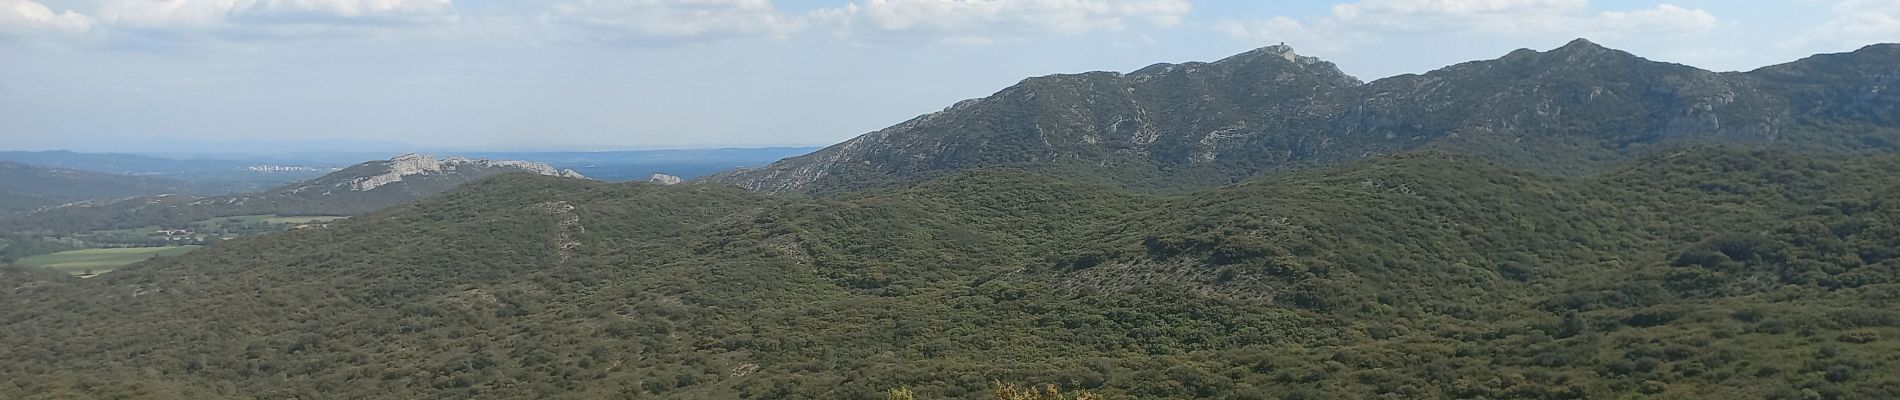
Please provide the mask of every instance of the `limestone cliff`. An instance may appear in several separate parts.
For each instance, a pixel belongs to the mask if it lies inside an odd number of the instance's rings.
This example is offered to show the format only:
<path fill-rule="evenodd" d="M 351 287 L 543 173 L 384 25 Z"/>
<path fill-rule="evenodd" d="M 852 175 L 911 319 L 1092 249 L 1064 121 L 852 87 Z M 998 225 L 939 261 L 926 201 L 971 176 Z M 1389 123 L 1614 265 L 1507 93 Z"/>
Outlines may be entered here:
<path fill-rule="evenodd" d="M 410 177 L 419 175 L 471 173 L 486 175 L 493 175 L 488 172 L 524 172 L 542 175 L 581 178 L 586 178 L 575 171 L 557 169 L 547 164 L 525 161 L 500 161 L 454 157 L 438 160 L 435 156 L 411 153 L 380 162 L 387 171 L 379 174 L 349 178 L 349 188 L 356 191 L 369 191 L 390 184 L 403 181 L 405 177 Z"/>

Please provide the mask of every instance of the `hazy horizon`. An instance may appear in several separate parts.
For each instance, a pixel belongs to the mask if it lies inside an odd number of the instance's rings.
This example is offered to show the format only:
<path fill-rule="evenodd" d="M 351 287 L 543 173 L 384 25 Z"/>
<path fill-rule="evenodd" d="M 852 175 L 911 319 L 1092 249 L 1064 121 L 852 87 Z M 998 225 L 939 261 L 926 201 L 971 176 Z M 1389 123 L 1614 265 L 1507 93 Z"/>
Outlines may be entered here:
<path fill-rule="evenodd" d="M 1862 0 L 1761 2 L 1540 0 L 1536 1 L 1400 0 L 1257 2 L 1190 0 L 1006 0 L 984 1 L 862 0 L 851 1 L 677 0 L 534 2 L 503 0 L 242 0 L 0 0 L 0 150 L 71 150 L 89 152 L 235 151 L 273 146 L 320 152 L 365 147 L 502 151 L 576 151 L 824 146 L 898 123 L 964 99 L 983 97 L 1028 77 L 1101 70 L 1130 71 L 1159 62 L 1208 61 L 1282 41 L 1302 54 L 1321 57 L 1365 81 L 1499 56 L 1519 48 L 1546 50 L 1580 37 L 1648 58 L 1720 71 L 1746 70 L 1883 42 L 1900 42 L 1900 3 Z"/>
<path fill-rule="evenodd" d="M 270 155 L 289 155 L 330 153 L 355 155 L 370 154 L 434 153 L 563 153 L 721 150 L 793 148 L 804 149 L 822 148 L 833 143 L 736 145 L 732 146 L 550 146 L 527 144 L 491 144 L 462 146 L 389 141 L 307 139 L 286 139 L 280 140 L 260 139 L 210 140 L 190 139 L 154 139 L 145 141 L 125 143 L 106 143 L 89 146 L 12 146 L 0 145 L 0 152 L 49 152 L 66 151 L 89 154 L 127 154 L 169 157 L 255 154 Z"/>

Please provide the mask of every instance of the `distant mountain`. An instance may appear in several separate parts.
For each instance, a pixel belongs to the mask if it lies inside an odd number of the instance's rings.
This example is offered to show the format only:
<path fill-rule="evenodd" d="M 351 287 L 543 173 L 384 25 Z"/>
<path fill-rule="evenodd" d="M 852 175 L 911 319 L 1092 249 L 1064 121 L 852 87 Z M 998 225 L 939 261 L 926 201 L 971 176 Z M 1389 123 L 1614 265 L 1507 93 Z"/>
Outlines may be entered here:
<path fill-rule="evenodd" d="M 558 169 L 547 164 L 524 161 L 495 161 L 483 159 L 455 158 L 439 159 L 431 155 L 407 154 L 387 160 L 362 163 L 318 178 L 286 185 L 251 197 L 276 202 L 278 207 L 300 208 L 300 213 L 330 213 L 338 215 L 357 214 L 408 202 L 429 195 L 442 192 L 466 183 L 505 173 L 523 173 L 574 178 L 586 178 L 575 171 Z M 301 203 L 294 207 L 286 203 Z"/>
<path fill-rule="evenodd" d="M 136 196 L 167 194 L 199 194 L 209 190 L 201 186 L 184 182 L 148 177 L 108 174 L 57 168 L 47 168 L 11 162 L 0 161 L 0 215 L 30 211 L 40 208 L 87 200 L 104 199 L 116 200 Z"/>
<path fill-rule="evenodd" d="M 0 160 L 61 168 L 128 175 L 157 175 L 210 170 L 241 169 L 249 164 L 239 161 L 204 159 L 186 160 L 120 153 L 83 153 L 61 150 L 54 151 L 0 151 Z"/>
<path fill-rule="evenodd" d="M 230 189 L 229 193 L 259 191 L 296 181 L 311 179 L 363 161 L 387 158 L 396 153 L 325 151 L 249 153 L 238 153 L 222 149 L 218 152 L 171 154 L 78 153 L 70 151 L 0 151 L 0 160 L 76 170 L 128 175 L 149 176 L 219 185 Z M 442 156 L 478 159 L 531 161 L 574 170 L 591 178 L 607 181 L 628 181 L 644 179 L 656 173 L 683 177 L 689 179 L 737 168 L 762 166 L 785 158 L 809 153 L 818 147 L 765 147 L 761 148 L 725 148 L 604 151 L 483 152 L 437 151 Z"/>
<path fill-rule="evenodd" d="M 758 167 L 788 157 L 806 154 L 818 149 L 814 147 L 766 147 L 762 148 L 729 148 L 566 152 L 446 152 L 451 155 L 478 158 L 519 160 L 541 162 L 560 168 L 573 169 L 594 179 L 606 181 L 629 181 L 645 179 L 654 174 L 665 174 L 689 179 L 743 167 Z"/>
<path fill-rule="evenodd" d="M 332 171 L 331 164 L 323 163 L 308 165 L 284 165 L 265 162 L 203 158 L 169 158 L 135 154 L 115 153 L 80 153 L 69 151 L 0 151 L 0 161 L 5 161 L 75 170 L 124 175 L 146 176 L 183 181 L 197 182 L 233 192 L 252 191 L 298 180 L 313 178 Z"/>
<path fill-rule="evenodd" d="M 0 232 L 39 231 L 60 233 L 184 223 L 223 216 L 266 214 L 295 215 L 356 215 L 410 202 L 463 184 L 506 173 L 523 173 L 574 178 L 585 178 L 572 170 L 561 170 L 542 163 L 459 158 L 440 159 L 429 155 L 409 154 L 390 159 L 363 163 L 313 179 L 294 183 L 257 193 L 204 197 L 172 195 L 139 197 L 63 205 L 29 214 L 0 219 Z"/>
<path fill-rule="evenodd" d="M 1024 167 L 1138 188 L 1191 188 L 1227 184 L 1262 172 L 1334 164 L 1375 155 L 1427 149 L 1467 154 L 1548 172 L 1573 173 L 1597 169 L 1664 147 L 1704 141 L 1770 143 L 1778 146 L 1889 151 L 1900 144 L 1900 95 L 1885 89 L 1900 84 L 1900 44 L 1873 45 L 1848 54 L 1824 55 L 1749 72 L 1719 73 L 1649 60 L 1580 39 L 1548 53 L 1522 49 L 1495 60 L 1468 62 L 1421 75 L 1403 75 L 1366 83 L 1340 72 L 1332 63 L 1296 54 L 1287 46 L 1270 46 L 1211 63 L 1159 64 L 1130 73 L 1100 72 L 1031 78 L 988 97 L 972 100 L 808 154 L 757 168 L 714 175 L 703 180 L 771 192 L 823 193 L 902 184 L 957 170 L 984 167 Z"/>

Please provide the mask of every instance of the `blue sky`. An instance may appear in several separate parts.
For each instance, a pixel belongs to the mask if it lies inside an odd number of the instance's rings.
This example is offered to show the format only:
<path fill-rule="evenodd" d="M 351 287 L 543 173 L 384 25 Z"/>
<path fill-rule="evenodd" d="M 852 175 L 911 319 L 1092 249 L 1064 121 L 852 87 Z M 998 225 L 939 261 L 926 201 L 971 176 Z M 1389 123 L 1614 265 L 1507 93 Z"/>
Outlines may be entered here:
<path fill-rule="evenodd" d="M 1580 36 L 1653 59 L 1717 70 L 1744 70 L 1881 42 L 1900 42 L 1900 0 L 1631 1 L 1520 0 L 1215 1 L 1209 0 L 551 0 L 0 0 L 0 148 L 135 151 L 158 144 L 330 140 L 478 149 L 601 149 L 829 144 L 1001 89 L 1026 77 L 1096 70 L 1128 71 L 1158 62 L 1206 61 L 1282 41 L 1368 81 L 1401 73 L 1421 73 L 1456 62 L 1494 58 L 1517 48 L 1548 49 Z"/>

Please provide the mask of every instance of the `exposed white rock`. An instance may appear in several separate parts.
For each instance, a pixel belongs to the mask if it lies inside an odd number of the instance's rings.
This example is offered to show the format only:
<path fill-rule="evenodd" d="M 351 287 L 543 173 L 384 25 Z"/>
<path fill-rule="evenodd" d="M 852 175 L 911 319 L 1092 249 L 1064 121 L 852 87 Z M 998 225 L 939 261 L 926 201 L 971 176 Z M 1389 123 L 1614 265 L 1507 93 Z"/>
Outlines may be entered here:
<path fill-rule="evenodd" d="M 350 190 L 367 191 L 386 185 L 402 181 L 406 177 L 420 175 L 441 173 L 463 167 L 509 168 L 542 175 L 578 178 L 586 178 L 573 170 L 561 170 L 542 163 L 523 161 L 497 161 L 480 159 L 456 158 L 438 159 L 433 156 L 413 153 L 395 157 L 388 161 L 388 171 L 382 174 L 354 179 L 350 184 Z"/>
<path fill-rule="evenodd" d="M 580 247 L 582 243 L 575 239 L 576 235 L 585 233 L 585 228 L 581 223 L 581 219 L 574 211 L 576 207 L 565 201 L 553 201 L 536 204 L 530 208 L 533 209 L 548 212 L 560 218 L 554 226 L 552 242 L 556 250 L 557 264 L 565 264 L 572 256 L 573 249 Z"/>
<path fill-rule="evenodd" d="M 1277 54 L 1285 60 L 1291 62 L 1296 62 L 1300 57 L 1294 52 L 1293 48 L 1284 44 L 1278 44 L 1280 45 L 1269 46 L 1264 49 L 1270 53 Z"/>
<path fill-rule="evenodd" d="M 672 175 L 660 173 L 655 173 L 648 177 L 645 182 L 667 185 L 679 184 L 685 181 L 683 178 Z"/>
<path fill-rule="evenodd" d="M 368 191 L 389 184 L 402 181 L 402 177 L 442 171 L 443 163 L 432 156 L 411 153 L 389 159 L 387 172 L 377 175 L 359 178 L 352 182 L 352 190 L 361 191 Z"/>

